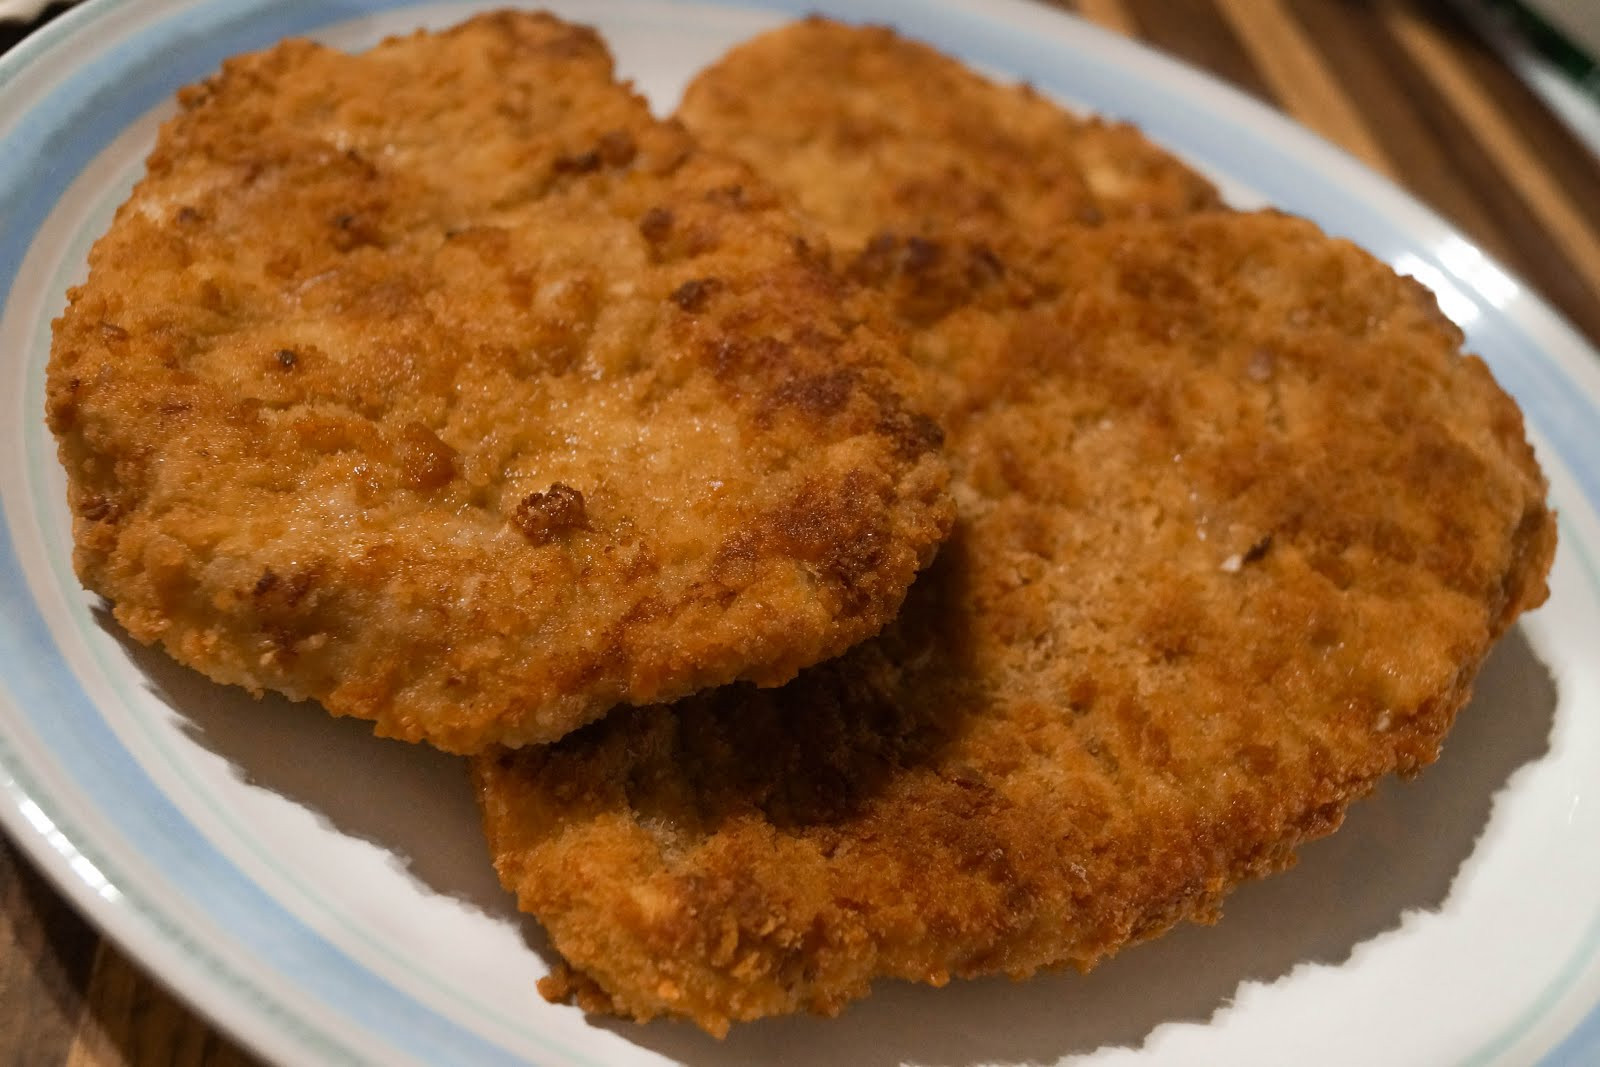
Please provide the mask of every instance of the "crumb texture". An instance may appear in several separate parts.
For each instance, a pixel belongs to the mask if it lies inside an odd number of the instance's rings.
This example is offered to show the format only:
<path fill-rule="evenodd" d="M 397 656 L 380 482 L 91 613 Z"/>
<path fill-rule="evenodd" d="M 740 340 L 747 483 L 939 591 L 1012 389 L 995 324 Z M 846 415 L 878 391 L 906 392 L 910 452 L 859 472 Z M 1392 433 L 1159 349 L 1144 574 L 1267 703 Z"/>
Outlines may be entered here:
<path fill-rule="evenodd" d="M 1033 234 L 1070 224 L 1125 218 L 1176 216 L 1221 204 L 1210 183 L 1127 124 L 1073 115 L 1027 85 L 998 85 L 943 54 L 885 28 L 853 26 L 815 17 L 779 28 L 738 47 L 698 76 L 687 89 L 678 115 L 703 142 L 743 158 L 785 191 L 826 230 L 841 254 L 854 255 L 878 235 L 915 236 L 935 231 L 966 239 L 1000 242 L 1012 233 Z"/>
<path fill-rule="evenodd" d="M 1184 920 L 1212 922 L 1233 885 L 1289 866 L 1300 843 L 1335 830 L 1347 806 L 1389 773 L 1411 775 L 1433 760 L 1492 640 L 1544 598 L 1556 527 L 1519 413 L 1423 287 L 1301 219 L 1225 212 L 1207 183 L 1131 129 L 1074 119 L 1029 90 L 998 88 L 946 58 L 888 32 L 809 20 L 742 45 L 690 87 L 682 115 L 706 140 L 743 155 L 829 230 L 850 276 L 884 295 L 911 334 L 953 466 L 957 529 L 885 634 L 773 691 L 737 686 L 664 707 L 633 708 L 544 750 L 482 755 L 472 763 L 498 873 L 566 957 L 543 991 L 599 1013 L 686 1017 L 715 1034 L 742 1020 L 798 1011 L 834 1014 L 884 976 L 923 982 L 1068 965 L 1083 968 Z"/>
<path fill-rule="evenodd" d="M 936 426 L 919 410 L 919 379 L 880 300 L 830 273 L 816 236 L 746 166 L 699 149 L 678 124 L 653 120 L 641 98 L 614 80 L 610 57 L 594 32 L 538 14 L 498 13 L 349 56 L 303 40 L 228 61 L 217 76 L 183 91 L 135 192 L 91 254 L 90 274 L 54 327 L 47 410 L 68 475 L 79 574 L 130 632 L 219 681 L 321 701 L 334 713 L 374 719 L 380 733 L 460 751 L 554 739 L 619 703 L 657 702 L 739 678 L 770 686 L 880 630 L 947 531 L 952 511 Z"/>
<path fill-rule="evenodd" d="M 1233 885 L 1289 866 L 1299 844 L 1337 828 L 1346 807 L 1388 773 L 1413 774 L 1433 760 L 1490 644 L 1521 612 L 1542 602 L 1556 531 L 1519 413 L 1422 287 L 1306 222 L 1279 215 L 1209 214 L 1081 228 L 961 290 L 949 271 L 935 276 L 940 299 L 918 305 L 919 275 L 895 273 L 904 303 L 924 309 L 913 350 L 935 381 L 960 512 L 955 533 L 888 632 L 774 691 L 735 686 L 665 707 L 630 708 L 545 749 L 479 756 L 473 767 L 499 872 L 569 963 L 546 989 L 598 1012 L 687 1017 L 716 1034 L 735 1021 L 801 1010 L 833 1015 L 881 976 L 928 982 L 1065 965 L 1086 967 L 1181 920 L 1212 921 Z"/>

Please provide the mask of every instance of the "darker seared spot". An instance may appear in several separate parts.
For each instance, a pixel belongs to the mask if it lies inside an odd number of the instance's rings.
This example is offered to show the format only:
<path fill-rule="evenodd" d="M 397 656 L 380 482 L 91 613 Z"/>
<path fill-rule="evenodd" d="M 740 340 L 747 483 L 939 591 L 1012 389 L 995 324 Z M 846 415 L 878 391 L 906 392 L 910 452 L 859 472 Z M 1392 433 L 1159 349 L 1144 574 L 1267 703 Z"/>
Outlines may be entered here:
<path fill-rule="evenodd" d="M 564 59 L 582 58 L 604 52 L 605 47 L 597 31 L 585 26 L 562 25 L 550 16 L 540 16 L 543 23 L 539 34 L 528 33 L 521 29 L 515 12 L 501 12 L 502 22 L 514 37 L 518 47 L 533 52 Z M 551 28 L 558 32 L 550 33 Z"/>
<path fill-rule="evenodd" d="M 1253 563 L 1264 557 L 1271 548 L 1273 541 L 1273 535 L 1269 532 L 1253 544 L 1241 557 L 1243 563 Z"/>
<path fill-rule="evenodd" d="M 849 266 L 849 274 L 865 282 L 882 282 L 893 277 L 903 263 L 902 242 L 897 234 L 882 232 L 873 236 Z"/>
<path fill-rule="evenodd" d="M 1272 774 L 1278 769 L 1279 758 L 1277 750 L 1267 744 L 1247 743 L 1240 748 L 1237 754 L 1238 762 L 1253 775 L 1262 777 Z"/>
<path fill-rule="evenodd" d="M 285 663 L 292 663 L 297 656 L 297 639 L 293 631 L 284 626 L 272 625 L 263 628 L 261 632 L 277 655 L 279 660 Z"/>
<path fill-rule="evenodd" d="M 727 536 L 719 547 L 711 568 L 713 575 L 722 590 L 746 585 L 754 579 L 756 562 L 763 552 L 764 539 L 762 534 L 752 529 L 737 531 Z"/>
<path fill-rule="evenodd" d="M 975 300 L 1006 277 L 1005 265 L 989 246 L 932 242 L 921 237 L 899 237 L 893 234 L 881 234 L 873 238 L 848 267 L 848 274 L 856 282 L 887 292 L 899 313 L 918 325 L 926 325 Z"/>
<path fill-rule="evenodd" d="M 670 299 L 683 311 L 693 313 L 703 310 L 710 297 L 723 288 L 722 280 L 715 278 L 700 278 L 684 282 L 672 292 Z"/>
<path fill-rule="evenodd" d="M 355 148 L 345 149 L 343 156 L 344 161 L 360 172 L 362 178 L 369 181 L 375 180 L 380 176 L 376 165 Z"/>
<path fill-rule="evenodd" d="M 640 625 L 649 623 L 668 617 L 668 612 L 662 598 L 654 596 L 650 596 L 642 599 L 626 612 L 623 621 L 628 625 Z"/>
<path fill-rule="evenodd" d="M 878 425 L 877 431 L 892 441 L 898 458 L 909 460 L 942 447 L 944 439 L 943 430 L 933 418 L 923 413 L 896 408 L 884 414 Z"/>
<path fill-rule="evenodd" d="M 987 245 L 979 244 L 969 249 L 969 274 L 991 280 L 997 279 L 1005 273 L 1004 261 Z"/>
<path fill-rule="evenodd" d="M 785 383 L 776 393 L 775 400 L 781 406 L 794 406 L 807 413 L 820 417 L 827 417 L 835 414 L 845 407 L 859 379 L 858 373 L 849 369 L 840 369 L 822 374 L 814 375 Z"/>
<path fill-rule="evenodd" d="M 561 156 L 555 160 L 552 166 L 553 172 L 559 175 L 592 173 L 601 167 L 601 154 L 595 150 L 589 150 L 581 153 Z"/>
<path fill-rule="evenodd" d="M 937 264 L 943 256 L 943 249 L 935 242 L 913 235 L 905 241 L 902 263 L 905 270 L 915 273 L 927 270 Z"/>
<path fill-rule="evenodd" d="M 753 340 L 724 336 L 706 346 L 705 357 L 719 381 L 737 376 L 769 374 L 792 357 L 790 346 L 774 337 L 763 337 Z"/>
<path fill-rule="evenodd" d="M 423 491 L 436 489 L 446 484 L 455 476 L 457 451 L 441 440 L 432 430 L 418 422 L 410 422 L 403 428 L 396 452 L 404 482 L 408 488 Z"/>
<path fill-rule="evenodd" d="M 1088 675 L 1076 675 L 1069 684 L 1065 694 L 1069 708 L 1075 716 L 1086 714 L 1094 706 L 1100 690 L 1094 678 Z"/>
<path fill-rule="evenodd" d="M 674 223 L 674 215 L 670 209 L 663 207 L 654 207 L 645 213 L 639 223 L 640 234 L 651 244 L 658 244 L 664 241 L 670 236 Z"/>
<path fill-rule="evenodd" d="M 299 571 L 285 578 L 267 566 L 252 587 L 251 594 L 260 610 L 281 612 L 295 607 L 310 591 L 314 583 L 314 576 L 308 571 Z"/>
<path fill-rule="evenodd" d="M 603 163 L 612 167 L 623 167 L 632 162 L 637 152 L 637 146 L 632 136 L 626 130 L 615 130 L 602 135 L 598 148 L 599 155 Z"/>
<path fill-rule="evenodd" d="M 339 212 L 331 220 L 333 227 L 332 243 L 335 249 L 341 252 L 349 252 L 361 247 L 382 245 L 382 235 L 377 211 L 369 210 Z"/>
<path fill-rule="evenodd" d="M 868 605 L 879 592 L 867 578 L 882 564 L 888 541 L 881 502 L 863 473 L 853 470 L 838 483 L 829 487 L 813 482 L 787 507 L 774 516 L 771 537 L 785 554 L 811 563 L 823 577 L 840 590 L 846 611 L 854 613 Z"/>
<path fill-rule="evenodd" d="M 512 516 L 512 521 L 529 541 L 537 546 L 546 544 L 571 531 L 589 528 L 583 495 L 580 491 L 557 481 L 547 491 L 532 493 L 518 504 Z"/>
<path fill-rule="evenodd" d="M 202 218 L 201 213 L 193 207 L 185 205 L 179 208 L 175 214 L 176 221 L 181 224 L 193 224 L 199 222 Z"/>
<path fill-rule="evenodd" d="M 116 509 L 112 502 L 104 496 L 97 495 L 86 498 L 80 505 L 79 512 L 85 519 L 96 522 L 104 521 L 114 517 Z"/>
<path fill-rule="evenodd" d="M 1176 265 L 1162 261 L 1123 263 L 1117 275 L 1117 282 L 1125 293 L 1134 298 L 1159 303 L 1192 304 L 1198 300 L 1199 294 L 1195 281 Z"/>
<path fill-rule="evenodd" d="M 275 358 L 279 366 L 284 369 L 292 369 L 297 365 L 298 359 L 297 353 L 293 350 L 285 348 L 277 350 L 275 354 Z"/>
<path fill-rule="evenodd" d="M 876 236 L 848 266 L 847 275 L 856 282 L 889 294 L 898 313 L 913 324 L 926 325 L 976 300 L 1007 277 L 1005 265 L 991 248 L 981 244 L 939 243 L 915 236 L 904 238 L 888 233 Z"/>
<path fill-rule="evenodd" d="M 1194 593 L 1175 590 L 1168 593 L 1165 599 L 1146 605 L 1138 620 L 1140 643 L 1153 663 L 1176 664 L 1192 658 L 1201 648 L 1201 635 L 1206 632 L 1206 620 Z"/>

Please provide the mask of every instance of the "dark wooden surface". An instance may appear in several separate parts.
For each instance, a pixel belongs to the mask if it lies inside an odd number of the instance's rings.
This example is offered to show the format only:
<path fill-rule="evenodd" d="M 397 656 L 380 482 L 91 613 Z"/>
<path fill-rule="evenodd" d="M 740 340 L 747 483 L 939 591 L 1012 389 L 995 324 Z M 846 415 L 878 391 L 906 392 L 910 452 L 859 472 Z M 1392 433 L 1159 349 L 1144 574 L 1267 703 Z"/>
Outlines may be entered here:
<path fill-rule="evenodd" d="M 1407 187 L 1548 299 L 1590 340 L 1600 346 L 1600 164 L 1445 3 L 1428 0 L 1079 0 L 1059 5 L 1215 73 L 1300 120 Z M 9 842 L 0 838 L 0 1065 L 211 1067 L 252 1063 L 252 1059 L 183 1006 L 86 924 Z M 0 26 L 0 50 L 12 46 L 30 27 Z"/>

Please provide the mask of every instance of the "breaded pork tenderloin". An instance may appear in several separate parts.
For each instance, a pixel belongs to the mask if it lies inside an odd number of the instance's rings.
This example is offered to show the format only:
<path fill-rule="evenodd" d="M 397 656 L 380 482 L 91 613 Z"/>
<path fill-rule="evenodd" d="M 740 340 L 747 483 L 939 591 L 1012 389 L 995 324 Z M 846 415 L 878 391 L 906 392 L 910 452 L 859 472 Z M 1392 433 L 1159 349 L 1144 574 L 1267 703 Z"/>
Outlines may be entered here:
<path fill-rule="evenodd" d="M 704 144 L 740 156 L 795 199 L 803 211 L 825 229 L 842 255 L 851 257 L 880 235 L 903 237 L 933 233 L 987 243 L 1004 256 L 1015 237 L 1030 239 L 1068 224 L 1130 218 L 1170 217 L 1223 206 L 1214 186 L 1187 165 L 1153 144 L 1131 125 L 1076 115 L 1026 85 L 999 85 L 948 56 L 884 27 L 850 25 L 815 17 L 781 27 L 738 46 L 692 80 L 677 114 Z"/>
<path fill-rule="evenodd" d="M 1288 866 L 1300 844 L 1336 829 L 1347 807 L 1388 774 L 1412 775 L 1434 759 L 1492 641 L 1544 598 L 1556 527 L 1519 412 L 1421 286 L 1307 222 L 1283 216 L 1217 213 L 1078 229 L 1014 268 L 1038 287 L 1016 303 L 1003 281 L 983 280 L 920 328 L 913 351 L 936 381 L 959 507 L 958 529 L 886 634 L 774 691 L 738 685 L 667 706 L 627 709 L 546 748 L 477 756 L 473 772 L 499 874 L 567 962 L 544 988 L 596 1012 L 688 1018 L 715 1034 L 737 1021 L 803 1010 L 831 1015 L 886 976 L 940 985 L 952 977 L 1083 967 L 1185 920 L 1211 922 L 1235 884 Z"/>
<path fill-rule="evenodd" d="M 617 80 L 598 35 L 546 15 L 505 12 L 347 55 L 301 39 L 228 61 L 217 76 L 183 91 L 136 190 L 91 254 L 90 273 L 55 326 L 47 409 L 68 477 L 79 574 L 133 636 L 222 682 L 321 701 L 332 713 L 374 720 L 380 733 L 460 752 L 555 739 L 620 703 L 652 703 L 740 679 L 771 686 L 879 631 L 947 532 L 952 513 L 937 427 L 921 410 L 919 378 L 878 298 L 840 280 L 820 257 L 820 241 L 747 166 L 706 151 Z"/>

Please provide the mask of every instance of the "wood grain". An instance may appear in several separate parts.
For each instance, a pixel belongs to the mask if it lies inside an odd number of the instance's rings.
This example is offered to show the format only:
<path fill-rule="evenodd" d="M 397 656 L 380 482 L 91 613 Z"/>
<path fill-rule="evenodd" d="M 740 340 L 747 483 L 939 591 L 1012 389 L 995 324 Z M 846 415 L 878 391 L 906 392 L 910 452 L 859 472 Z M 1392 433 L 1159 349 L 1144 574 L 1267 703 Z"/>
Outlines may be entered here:
<path fill-rule="evenodd" d="M 0 1061 L 18 1066 L 59 1063 L 72 1041 L 82 1010 L 82 991 L 86 986 L 96 948 L 97 935 L 43 879 L 9 842 L 0 837 Z"/>
<path fill-rule="evenodd" d="M 1388 158 L 1355 105 L 1302 28 L 1279 0 L 1217 0 L 1217 7 L 1260 70 L 1276 101 L 1295 118 L 1382 173 L 1393 173 Z"/>
<path fill-rule="evenodd" d="M 0 1063 L 20 1067 L 123 1067 L 251 1067 L 257 1062 L 187 1008 L 97 934 L 43 878 L 10 842 L 0 838 Z"/>
<path fill-rule="evenodd" d="M 1437 86 L 1528 207 L 1536 214 L 1543 230 L 1552 237 L 1592 292 L 1600 292 L 1600 240 L 1591 221 L 1568 197 L 1561 185 L 1546 169 L 1497 102 L 1490 98 L 1460 53 L 1437 26 L 1412 7 L 1396 2 L 1386 2 L 1382 9 L 1392 31 L 1420 69 Z"/>
<path fill-rule="evenodd" d="M 1600 227 L 1600 159 L 1546 105 L 1500 58 L 1491 45 L 1476 34 L 1451 3 L 1440 0 L 1420 0 L 1413 7 L 1442 33 L 1483 91 L 1527 143 L 1540 167 L 1560 184 L 1571 201 L 1585 212 L 1591 229 Z"/>
<path fill-rule="evenodd" d="M 1122 0 L 1078 0 L 1077 13 L 1103 27 L 1129 37 L 1137 37 L 1137 28 L 1130 10 Z"/>
<path fill-rule="evenodd" d="M 1127 0 L 1141 39 L 1148 44 L 1219 76 L 1264 102 L 1279 104 L 1259 67 L 1211 0 Z"/>
<path fill-rule="evenodd" d="M 1510 263 L 1514 254 L 1514 241 L 1498 227 L 1477 188 L 1464 177 L 1452 155 L 1455 143 L 1440 126 L 1440 118 L 1430 107 L 1438 98 L 1421 74 L 1410 66 L 1404 52 L 1389 34 L 1380 13 L 1369 3 L 1332 5 L 1325 0 L 1296 0 L 1290 10 L 1339 73 L 1343 87 L 1364 115 L 1382 116 L 1371 125 L 1397 181 L 1472 236 L 1496 257 Z"/>
<path fill-rule="evenodd" d="M 85 1013 L 65 1056 L 66 1067 L 115 1067 L 120 1064 L 159 1065 L 174 1067 L 247 1067 L 258 1062 L 208 1025 L 148 977 L 108 942 L 100 943 L 85 995 Z"/>
<path fill-rule="evenodd" d="M 1600 163 L 1442 0 L 1056 0 L 1102 27 L 1135 38 L 1212 72 L 1316 130 L 1398 181 L 1534 287 L 1600 345 Z M 0 1064 L 36 1067 L 244 1067 L 254 1062 L 96 933 L 9 843 L 0 838 Z M 0 51 L 20 40 L 25 28 L 0 25 Z"/>
<path fill-rule="evenodd" d="M 1485 185 L 1509 188 L 1510 195 L 1494 195 L 1494 201 L 1528 241 L 1548 246 L 1537 256 L 1522 259 L 1534 280 L 1581 322 L 1587 319 L 1591 337 L 1600 325 L 1582 310 L 1581 297 L 1600 293 L 1600 232 L 1594 224 L 1594 203 L 1589 204 L 1589 216 L 1567 197 L 1565 190 L 1545 169 L 1502 109 L 1473 78 L 1446 32 L 1412 6 L 1386 1 L 1381 8 L 1389 28 L 1425 77 L 1449 103 L 1455 119 L 1464 127 L 1463 143 L 1489 165 L 1479 171 Z M 1533 219 L 1515 219 L 1515 215 L 1533 213 Z"/>

